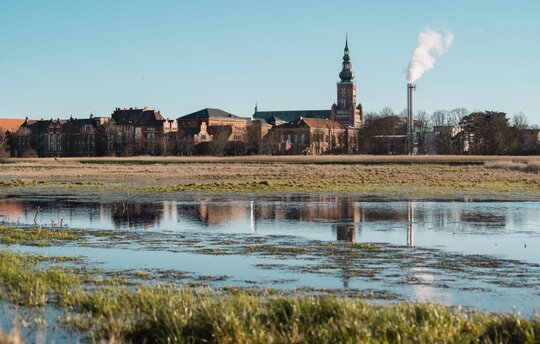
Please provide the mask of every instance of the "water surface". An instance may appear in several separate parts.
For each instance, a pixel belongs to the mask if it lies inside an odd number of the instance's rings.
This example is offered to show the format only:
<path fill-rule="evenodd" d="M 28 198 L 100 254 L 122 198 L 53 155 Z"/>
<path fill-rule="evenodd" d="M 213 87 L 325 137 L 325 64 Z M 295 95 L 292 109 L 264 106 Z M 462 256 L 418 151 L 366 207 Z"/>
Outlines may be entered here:
<path fill-rule="evenodd" d="M 434 302 L 502 311 L 516 310 L 531 315 L 539 308 L 540 292 L 540 231 L 538 223 L 540 202 L 484 202 L 480 201 L 398 202 L 368 200 L 352 195 L 334 195 L 290 194 L 281 196 L 248 194 L 222 195 L 197 195 L 167 196 L 160 200 L 128 199 L 109 202 L 42 195 L 10 196 L 0 201 L 0 214 L 5 222 L 27 225 L 35 224 L 85 229 L 92 233 L 113 231 L 137 235 L 121 241 L 98 240 L 92 244 L 42 248 L 16 247 L 12 248 L 52 255 L 73 255 L 82 256 L 106 270 L 133 271 L 181 271 L 189 277 L 177 283 L 193 283 L 212 276 L 222 276 L 208 281 L 209 286 L 253 286 L 283 289 L 313 288 L 396 295 L 395 299 Z M 380 250 L 361 257 L 357 255 L 336 258 L 333 251 L 326 246 L 317 249 L 318 243 L 335 243 L 340 246 L 349 243 L 378 243 Z M 258 250 L 247 255 L 245 247 L 256 246 L 255 241 L 264 247 L 286 248 L 309 247 L 309 251 L 302 254 L 275 254 Z M 205 254 L 205 249 L 222 250 L 225 254 Z M 496 264 L 485 259 L 502 260 Z"/>

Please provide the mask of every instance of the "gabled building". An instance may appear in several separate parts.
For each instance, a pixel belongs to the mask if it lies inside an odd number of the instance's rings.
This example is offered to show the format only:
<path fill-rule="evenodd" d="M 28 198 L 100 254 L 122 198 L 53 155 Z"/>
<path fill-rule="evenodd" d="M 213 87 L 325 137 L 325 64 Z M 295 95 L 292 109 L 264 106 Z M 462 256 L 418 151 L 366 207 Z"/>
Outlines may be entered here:
<path fill-rule="evenodd" d="M 13 145 L 14 147 L 13 139 L 13 135 L 25 121 L 24 119 L 2 118 L 0 120 L 0 157 L 4 157 L 6 156 L 13 155 Z"/>
<path fill-rule="evenodd" d="M 41 157 L 46 156 L 47 144 L 47 138 L 48 128 L 50 120 L 31 120 L 26 118 L 23 124 L 11 135 L 11 144 L 12 156 L 17 157 L 30 156 L 28 157 L 39 156 Z"/>
<path fill-rule="evenodd" d="M 228 145 L 228 142 L 239 142 L 245 140 L 247 133 L 247 127 L 250 121 L 248 118 L 240 117 L 220 109 L 210 108 L 206 108 L 178 118 L 177 120 L 179 129 L 178 133 L 177 144 L 179 154 L 184 155 L 189 155 L 193 154 L 195 146 L 203 143 L 214 142 L 218 143 L 223 146 Z"/>
<path fill-rule="evenodd" d="M 46 131 L 45 146 L 44 156 L 51 157 L 59 157 L 64 155 L 64 151 L 62 141 L 63 141 L 63 137 L 62 127 L 66 122 L 65 120 L 61 120 L 58 118 L 55 120 L 49 120 Z"/>
<path fill-rule="evenodd" d="M 271 143 L 272 153 L 277 154 L 299 154 L 318 155 L 338 152 L 341 153 L 347 152 L 348 148 L 348 134 L 346 128 L 341 124 L 330 119 L 310 118 L 300 118 L 299 120 L 279 125 L 272 128 L 269 133 L 269 139 Z"/>
<path fill-rule="evenodd" d="M 145 107 L 144 109 L 134 108 L 125 109 L 116 108 L 111 117 L 111 124 L 108 130 L 109 142 L 114 142 L 114 147 L 109 147 L 114 150 L 117 155 L 131 155 L 148 154 L 153 155 L 168 154 L 171 147 L 175 145 L 175 136 L 178 129 L 177 122 L 163 117 L 159 111 L 151 110 Z"/>
<path fill-rule="evenodd" d="M 110 120 L 106 117 L 95 117 L 91 114 L 89 118 L 81 119 L 74 118 L 72 117 L 63 124 L 62 129 L 64 152 L 64 156 L 76 156 L 89 157 L 106 155 L 107 138 L 106 133 L 102 130 L 104 125 Z"/>

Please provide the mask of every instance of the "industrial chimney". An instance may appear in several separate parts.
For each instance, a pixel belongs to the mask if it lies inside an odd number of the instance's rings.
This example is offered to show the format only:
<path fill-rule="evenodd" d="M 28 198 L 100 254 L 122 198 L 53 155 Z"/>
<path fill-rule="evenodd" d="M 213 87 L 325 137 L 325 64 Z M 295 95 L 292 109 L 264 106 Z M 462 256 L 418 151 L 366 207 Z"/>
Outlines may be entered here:
<path fill-rule="evenodd" d="M 414 154 L 414 128 L 413 107 L 413 93 L 416 89 L 416 85 L 412 83 L 408 83 L 407 86 L 407 148 L 409 156 Z"/>

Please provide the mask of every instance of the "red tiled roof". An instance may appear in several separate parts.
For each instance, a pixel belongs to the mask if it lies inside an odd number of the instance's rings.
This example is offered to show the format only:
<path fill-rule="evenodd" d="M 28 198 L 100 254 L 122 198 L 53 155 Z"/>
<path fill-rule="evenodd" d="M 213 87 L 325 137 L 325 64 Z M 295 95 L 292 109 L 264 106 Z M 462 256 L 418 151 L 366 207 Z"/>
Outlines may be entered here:
<path fill-rule="evenodd" d="M 11 119 L 1 118 L 0 121 L 0 129 L 6 130 L 7 131 L 14 132 L 18 130 L 19 128 L 25 121 L 24 119 Z"/>

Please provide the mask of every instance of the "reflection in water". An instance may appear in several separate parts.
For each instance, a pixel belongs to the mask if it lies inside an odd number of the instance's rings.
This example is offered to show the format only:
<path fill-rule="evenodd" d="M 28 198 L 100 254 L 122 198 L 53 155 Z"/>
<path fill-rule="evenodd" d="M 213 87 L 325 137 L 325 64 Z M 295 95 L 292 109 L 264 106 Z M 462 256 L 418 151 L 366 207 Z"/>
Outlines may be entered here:
<path fill-rule="evenodd" d="M 228 231 L 257 233 L 262 227 L 267 232 L 269 227 L 279 228 L 283 227 L 290 234 L 295 234 L 296 226 L 306 233 L 311 229 L 330 228 L 336 241 L 355 242 L 363 239 L 362 223 L 377 223 L 382 233 L 400 228 L 406 231 L 400 242 L 411 246 L 415 245 L 415 227 L 451 230 L 454 233 L 479 229 L 493 231 L 504 229 L 509 221 L 522 227 L 524 217 L 522 213 L 516 213 L 509 205 L 506 210 L 504 205 L 489 207 L 481 206 L 471 207 L 471 203 L 366 202 L 355 196 L 323 195 L 286 195 L 255 196 L 250 200 L 240 199 L 235 196 L 203 195 L 184 196 L 181 200 L 163 200 L 156 202 L 115 202 L 111 203 L 79 202 L 69 199 L 5 199 L 0 201 L 0 221 L 25 224 L 32 224 L 38 207 L 42 209 L 37 220 L 41 225 L 64 224 L 71 227 L 88 228 L 169 230 L 174 231 L 189 228 L 227 228 Z"/>
<path fill-rule="evenodd" d="M 41 211 L 38 221 L 42 226 L 61 222 L 67 225 L 85 218 L 88 226 L 94 227 L 97 223 L 105 226 L 110 222 L 115 229 L 158 229 L 164 227 L 172 227 L 181 228 L 186 221 L 209 227 L 238 223 L 249 223 L 249 231 L 256 234 L 259 221 L 281 222 L 285 221 L 323 223 L 331 223 L 337 241 L 356 242 L 363 221 L 391 221 L 395 222 L 407 220 L 407 245 L 414 245 L 412 232 L 413 212 L 413 203 L 408 201 L 406 214 L 399 209 L 363 205 L 356 198 L 325 195 L 300 196 L 296 195 L 284 195 L 270 200 L 240 201 L 236 199 L 217 198 L 210 196 L 196 196 L 180 202 L 167 200 L 153 203 L 135 202 L 93 203 L 81 203 L 68 200 L 22 200 L 16 199 L 0 201 L 0 221 L 14 223 L 18 222 L 31 224 L 37 208 L 40 207 Z"/>
<path fill-rule="evenodd" d="M 337 241 L 339 241 L 352 242 L 352 243 L 356 242 L 356 231 L 355 227 L 344 225 L 339 225 L 337 226 L 336 227 L 337 237 Z"/>
<path fill-rule="evenodd" d="M 256 222 L 254 208 L 254 201 L 251 201 L 250 204 L 250 227 L 252 232 L 255 233 L 256 233 Z"/>
<path fill-rule="evenodd" d="M 414 233 L 413 229 L 414 215 L 414 205 L 412 201 L 408 201 L 410 202 L 407 202 L 407 246 L 414 246 Z"/>

